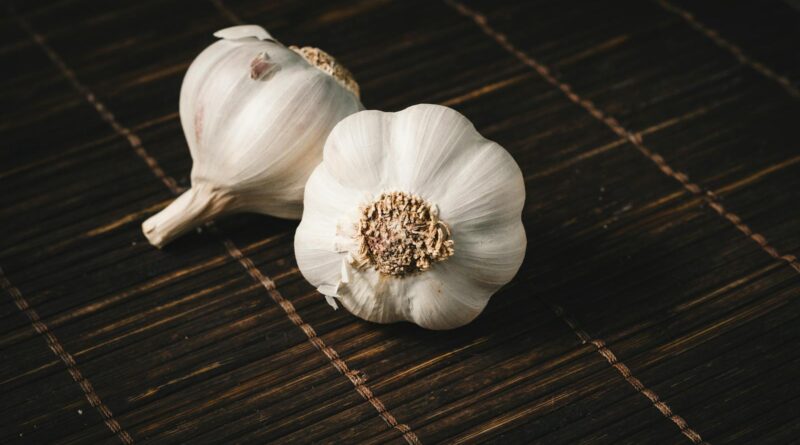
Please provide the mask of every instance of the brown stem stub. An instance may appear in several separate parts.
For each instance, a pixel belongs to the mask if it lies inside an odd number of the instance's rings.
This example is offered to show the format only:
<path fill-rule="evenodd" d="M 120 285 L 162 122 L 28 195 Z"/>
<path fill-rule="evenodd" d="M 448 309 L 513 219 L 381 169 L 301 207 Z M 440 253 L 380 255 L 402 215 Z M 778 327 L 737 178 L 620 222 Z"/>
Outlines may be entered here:
<path fill-rule="evenodd" d="M 359 264 L 363 265 L 370 264 L 382 274 L 400 277 L 428 270 L 434 262 L 443 261 L 454 254 L 454 245 L 448 225 L 438 218 L 436 207 L 417 196 L 402 192 L 391 192 L 383 194 L 376 200 L 363 208 L 356 238 L 359 243 Z"/>

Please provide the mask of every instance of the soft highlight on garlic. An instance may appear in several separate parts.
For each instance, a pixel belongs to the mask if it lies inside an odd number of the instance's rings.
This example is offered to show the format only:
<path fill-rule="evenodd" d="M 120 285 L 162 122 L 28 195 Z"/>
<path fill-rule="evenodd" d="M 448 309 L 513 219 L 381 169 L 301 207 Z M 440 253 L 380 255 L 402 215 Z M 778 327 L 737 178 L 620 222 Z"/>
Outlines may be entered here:
<path fill-rule="evenodd" d="M 521 217 L 525 197 L 524 182 L 519 167 L 508 152 L 499 145 L 482 137 L 465 117 L 448 107 L 423 104 L 395 113 L 363 111 L 346 118 L 333 129 L 325 145 L 322 163 L 314 170 L 306 185 L 303 216 L 295 237 L 295 252 L 301 273 L 337 308 L 337 300 L 354 315 L 380 324 L 408 320 L 428 329 L 452 329 L 471 322 L 484 308 L 493 294 L 515 276 L 523 260 L 527 243 Z"/>
<path fill-rule="evenodd" d="M 219 31 L 214 35 L 221 39 L 204 50 L 192 63 L 183 81 L 180 98 L 180 118 L 193 161 L 191 176 L 192 187 L 161 212 L 145 221 L 142 226 L 144 234 L 153 245 L 161 247 L 182 234 L 222 215 L 237 212 L 255 212 L 294 220 L 301 216 L 304 185 L 309 175 L 322 159 L 322 148 L 329 133 L 340 120 L 362 109 L 358 87 L 351 74 L 328 54 L 316 48 L 287 48 L 271 37 L 262 27 L 244 24 Z"/>

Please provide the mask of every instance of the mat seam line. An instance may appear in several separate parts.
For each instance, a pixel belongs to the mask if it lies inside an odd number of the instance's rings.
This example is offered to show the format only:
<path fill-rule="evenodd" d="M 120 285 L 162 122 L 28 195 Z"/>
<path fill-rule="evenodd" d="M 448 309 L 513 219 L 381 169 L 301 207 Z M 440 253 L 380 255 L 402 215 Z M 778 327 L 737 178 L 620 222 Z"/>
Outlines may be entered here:
<path fill-rule="evenodd" d="M 561 306 L 545 301 L 544 303 L 563 321 L 584 344 L 588 343 L 593 345 L 598 353 L 622 376 L 624 380 L 640 394 L 649 400 L 654 407 L 666 418 L 671 421 L 679 428 L 680 432 L 695 444 L 707 444 L 697 432 L 691 428 L 683 417 L 674 413 L 667 403 L 660 399 L 657 393 L 647 387 L 635 376 L 627 365 L 619 359 L 601 338 L 594 338 L 578 325 L 574 318 L 564 312 Z"/>
<path fill-rule="evenodd" d="M 800 98 L 800 92 L 787 77 L 779 74 L 761 62 L 747 55 L 741 48 L 730 41 L 724 38 L 714 29 L 709 27 L 698 20 L 694 14 L 666 0 L 658 0 L 659 5 L 666 11 L 679 16 L 693 28 L 707 37 L 717 46 L 733 55 L 741 64 L 746 65 L 753 69 L 767 78 L 777 83 L 787 91 L 792 96 L 796 98 Z"/>
<path fill-rule="evenodd" d="M 105 424 L 120 440 L 124 445 L 132 445 L 134 441 L 131 435 L 122 427 L 106 404 L 102 401 L 89 380 L 81 372 L 73 356 L 66 350 L 58 339 L 22 294 L 20 290 L 12 284 L 0 266 L 0 285 L 11 297 L 18 309 L 26 315 L 37 334 L 43 337 L 49 349 L 62 361 L 71 377 L 79 386 L 90 405 L 99 412 Z"/>
<path fill-rule="evenodd" d="M 75 359 L 63 346 L 56 336 L 44 321 L 42 321 L 38 313 L 24 297 L 21 291 L 10 282 L 4 271 L 0 267 L 0 285 L 11 297 L 18 309 L 26 315 L 35 331 L 45 339 L 48 347 L 64 364 L 72 379 L 79 385 L 90 405 L 98 411 L 102 418 L 104 423 L 119 439 L 124 445 L 132 445 L 134 441 L 132 436 L 123 428 L 110 409 L 102 400 L 95 390 L 89 379 L 85 377 L 78 367 Z M 44 49 L 42 37 L 35 33 L 29 24 L 12 9 L 9 13 L 40 48 Z"/>

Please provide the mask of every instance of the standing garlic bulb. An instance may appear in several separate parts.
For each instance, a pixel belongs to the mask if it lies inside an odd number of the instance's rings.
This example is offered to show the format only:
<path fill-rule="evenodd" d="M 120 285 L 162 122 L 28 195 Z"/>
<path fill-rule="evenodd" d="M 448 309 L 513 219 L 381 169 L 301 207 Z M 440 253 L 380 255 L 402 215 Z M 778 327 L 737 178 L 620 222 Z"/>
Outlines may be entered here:
<path fill-rule="evenodd" d="M 526 248 L 526 235 L 520 218 L 525 198 L 524 182 L 520 169 L 509 153 L 497 144 L 482 137 L 465 117 L 450 108 L 436 105 L 417 105 L 397 113 L 362 111 L 343 120 L 333 129 L 325 145 L 322 163 L 314 170 L 306 186 L 303 217 L 295 236 L 295 252 L 301 273 L 336 307 L 336 297 L 351 313 L 368 320 L 385 324 L 406 319 L 428 329 L 450 329 L 469 323 L 482 311 L 492 294 L 514 277 L 522 262 Z"/>
<path fill-rule="evenodd" d="M 203 51 L 192 63 L 183 81 L 180 98 L 180 117 L 193 160 L 192 187 L 161 212 L 143 223 L 143 232 L 153 245 L 161 247 L 183 233 L 226 213 L 248 211 L 295 219 L 301 217 L 304 183 L 321 159 L 323 145 L 331 129 L 343 118 L 362 109 L 358 88 L 350 73 L 325 52 L 315 48 L 287 48 L 276 41 L 260 26 L 247 25 L 224 29 L 214 34 L 221 39 Z"/>

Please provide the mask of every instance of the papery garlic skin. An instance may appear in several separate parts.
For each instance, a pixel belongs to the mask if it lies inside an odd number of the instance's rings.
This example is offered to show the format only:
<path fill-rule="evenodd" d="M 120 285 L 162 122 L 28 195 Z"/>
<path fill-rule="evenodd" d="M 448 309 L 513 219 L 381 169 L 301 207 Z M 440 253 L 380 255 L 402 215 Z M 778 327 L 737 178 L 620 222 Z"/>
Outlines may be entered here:
<path fill-rule="evenodd" d="M 344 119 L 332 131 L 325 145 L 322 162 L 313 172 L 306 185 L 303 216 L 295 236 L 295 251 L 301 274 L 336 306 L 335 299 L 353 314 L 370 321 L 384 323 L 408 320 L 428 329 L 451 329 L 467 324 L 483 310 L 492 294 L 514 277 L 524 258 L 527 242 L 521 217 L 525 196 L 524 180 L 518 165 L 507 151 L 497 144 L 482 137 L 464 116 L 447 107 L 423 104 L 414 106 L 397 113 L 363 111 Z M 359 234 L 365 208 L 384 194 L 394 192 L 417 196 L 430 205 L 439 220 L 449 228 L 453 255 L 440 255 L 426 270 L 399 276 L 378 272 L 375 264 L 366 264 L 360 252 Z"/>
<path fill-rule="evenodd" d="M 264 29 L 254 25 L 242 25 L 218 31 L 215 36 L 222 38 L 204 50 L 192 63 L 183 81 L 180 97 L 180 117 L 193 161 L 192 188 L 163 211 L 143 223 L 143 231 L 153 246 L 161 247 L 180 234 L 222 215 L 235 212 L 255 212 L 295 220 L 301 216 L 304 185 L 309 175 L 321 159 L 323 145 L 332 128 L 343 118 L 364 108 L 358 99 L 358 87 L 349 74 L 328 55 L 316 49 L 308 49 L 305 55 L 300 50 L 287 48 L 273 39 Z M 324 55 L 314 60 L 307 55 Z"/>

